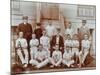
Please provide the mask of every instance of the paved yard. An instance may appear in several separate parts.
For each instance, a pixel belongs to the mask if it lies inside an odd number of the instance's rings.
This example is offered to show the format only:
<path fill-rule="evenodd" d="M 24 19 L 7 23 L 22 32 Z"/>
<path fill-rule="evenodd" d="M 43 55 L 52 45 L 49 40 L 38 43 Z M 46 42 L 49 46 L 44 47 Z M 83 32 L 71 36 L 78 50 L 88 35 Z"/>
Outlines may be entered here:
<path fill-rule="evenodd" d="M 27 68 L 22 68 L 22 67 L 17 65 L 13 65 L 11 69 L 12 69 L 12 72 L 17 73 L 27 73 L 40 72 L 46 72 L 50 71 L 48 72 L 62 71 L 76 70 L 84 70 L 91 69 L 95 69 L 96 65 L 96 61 L 95 58 L 88 58 L 87 61 L 89 61 L 85 63 L 87 64 L 81 68 L 77 68 L 79 67 L 74 65 L 76 67 L 71 68 L 73 67 L 69 68 L 64 65 L 61 65 L 61 67 L 58 67 L 50 68 L 50 64 L 49 64 L 46 66 L 42 68 L 38 69 L 37 69 L 34 67 L 30 65 L 29 64 Z M 15 75 L 17 74 L 13 74 L 11 75 Z"/>

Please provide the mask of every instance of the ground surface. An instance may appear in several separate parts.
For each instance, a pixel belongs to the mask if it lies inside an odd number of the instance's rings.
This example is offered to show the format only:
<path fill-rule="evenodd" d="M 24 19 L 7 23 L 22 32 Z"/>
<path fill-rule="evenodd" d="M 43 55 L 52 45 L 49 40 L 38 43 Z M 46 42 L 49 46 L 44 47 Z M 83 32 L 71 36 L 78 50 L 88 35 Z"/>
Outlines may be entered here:
<path fill-rule="evenodd" d="M 74 63 L 74 67 L 71 67 L 69 68 L 62 64 L 61 67 L 58 67 L 50 68 L 50 64 L 49 64 L 46 66 L 39 69 L 37 69 L 31 65 L 29 64 L 27 68 L 23 68 L 22 65 L 15 65 L 17 64 L 12 65 L 11 69 L 12 71 L 12 75 L 17 75 L 14 73 L 29 73 L 42 72 L 49 72 L 62 71 L 76 70 L 81 70 L 94 69 L 96 66 L 96 62 L 95 58 L 93 58 L 89 57 L 86 61 L 85 65 L 80 68 L 76 65 Z"/>

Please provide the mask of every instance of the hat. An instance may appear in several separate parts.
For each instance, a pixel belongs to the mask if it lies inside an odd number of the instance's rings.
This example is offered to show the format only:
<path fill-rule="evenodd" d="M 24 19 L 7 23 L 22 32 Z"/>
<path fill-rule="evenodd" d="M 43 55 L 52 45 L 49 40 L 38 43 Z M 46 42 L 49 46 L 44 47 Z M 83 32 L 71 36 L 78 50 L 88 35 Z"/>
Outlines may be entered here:
<path fill-rule="evenodd" d="M 82 20 L 82 23 L 86 23 L 86 20 Z"/>
<path fill-rule="evenodd" d="M 70 20 L 68 23 L 71 24 Z"/>
<path fill-rule="evenodd" d="M 61 29 L 59 28 L 57 28 L 57 31 L 61 31 Z"/>
<path fill-rule="evenodd" d="M 60 31 L 61 30 L 60 26 L 58 26 L 56 27 L 57 31 Z"/>
<path fill-rule="evenodd" d="M 25 20 L 23 19 L 27 20 L 28 18 L 28 16 L 23 16 L 22 19 Z"/>
<path fill-rule="evenodd" d="M 66 48 L 67 48 L 71 47 L 67 45 Z"/>
<path fill-rule="evenodd" d="M 37 26 L 41 26 L 41 23 L 37 23 L 36 22 Z"/>

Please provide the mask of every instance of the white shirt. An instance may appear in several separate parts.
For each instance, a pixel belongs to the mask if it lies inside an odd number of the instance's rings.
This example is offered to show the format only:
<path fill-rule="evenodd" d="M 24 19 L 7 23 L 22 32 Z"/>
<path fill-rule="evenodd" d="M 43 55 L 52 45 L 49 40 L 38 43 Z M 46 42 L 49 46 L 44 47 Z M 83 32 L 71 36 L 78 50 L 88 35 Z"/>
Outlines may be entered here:
<path fill-rule="evenodd" d="M 79 47 L 79 41 L 77 40 L 72 40 L 72 47 Z"/>
<path fill-rule="evenodd" d="M 63 58 L 67 60 L 71 60 L 72 54 L 71 50 L 69 50 L 69 52 L 65 50 L 64 55 L 63 53 Z"/>
<path fill-rule="evenodd" d="M 45 58 L 51 57 L 50 56 L 50 51 L 45 49 L 44 52 Z"/>
<path fill-rule="evenodd" d="M 66 35 L 69 34 L 72 36 L 73 31 L 72 28 L 66 28 L 65 33 Z"/>
<path fill-rule="evenodd" d="M 41 58 L 41 60 L 46 59 L 48 57 L 49 57 L 50 54 L 49 53 L 47 50 L 42 49 L 42 51 L 37 51 L 35 55 L 35 60 L 37 58 Z"/>
<path fill-rule="evenodd" d="M 45 56 L 44 55 L 44 51 L 43 50 L 41 51 L 37 51 L 35 55 L 35 59 L 38 59 L 43 60 Z"/>
<path fill-rule="evenodd" d="M 50 45 L 50 41 L 49 37 L 45 36 L 42 36 L 40 39 L 40 44 L 42 44 L 44 46 L 49 46 Z"/>
<path fill-rule="evenodd" d="M 61 51 L 57 51 L 55 50 L 52 55 L 52 57 L 56 62 L 60 60 L 61 58 L 62 60 L 62 55 Z"/>
<path fill-rule="evenodd" d="M 16 41 L 16 47 L 20 47 L 21 44 L 21 47 L 27 47 L 27 40 L 23 38 L 18 38 Z"/>
<path fill-rule="evenodd" d="M 49 25 L 47 26 L 45 27 L 47 28 L 45 28 L 47 32 L 47 35 L 50 37 L 54 35 L 56 31 L 56 29 L 52 24 L 51 26 Z"/>
<path fill-rule="evenodd" d="M 56 44 L 59 44 L 59 38 L 61 37 L 57 36 L 56 37 Z"/>
<path fill-rule="evenodd" d="M 65 40 L 64 46 L 66 47 L 67 46 L 72 47 L 72 40 Z"/>
<path fill-rule="evenodd" d="M 30 45 L 31 47 L 38 46 L 39 42 L 37 39 L 31 39 L 30 41 Z"/>
<path fill-rule="evenodd" d="M 91 44 L 89 40 L 82 40 L 82 47 L 88 49 L 90 48 L 90 44 Z"/>
<path fill-rule="evenodd" d="M 79 28 L 80 33 L 84 35 L 84 34 L 88 34 L 89 30 L 88 26 L 84 25 L 86 26 L 81 26 L 80 30 Z M 89 34 L 90 34 L 90 33 L 89 32 Z"/>

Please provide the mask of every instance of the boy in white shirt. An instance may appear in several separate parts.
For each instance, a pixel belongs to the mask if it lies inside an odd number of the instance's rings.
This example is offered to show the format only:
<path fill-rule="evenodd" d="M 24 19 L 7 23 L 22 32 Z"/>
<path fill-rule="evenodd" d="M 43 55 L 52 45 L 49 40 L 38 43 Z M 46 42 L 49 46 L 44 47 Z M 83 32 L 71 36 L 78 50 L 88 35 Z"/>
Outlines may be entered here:
<path fill-rule="evenodd" d="M 50 24 L 45 27 L 48 37 L 50 37 L 51 38 L 54 34 L 55 36 L 56 30 L 56 28 L 53 24 L 52 26 L 52 22 L 49 20 L 48 23 Z"/>
<path fill-rule="evenodd" d="M 23 32 L 19 32 L 19 36 L 17 40 L 16 41 L 16 47 L 17 53 L 21 61 L 24 66 L 22 67 L 27 67 L 28 63 L 29 56 L 28 53 L 27 46 L 28 48 L 27 41 L 27 40 L 23 38 Z M 23 55 L 24 52 L 25 58 Z"/>
<path fill-rule="evenodd" d="M 30 41 L 30 52 L 31 58 L 30 63 L 32 59 L 33 60 L 35 55 L 37 51 L 37 47 L 39 44 L 39 42 L 37 38 L 36 40 L 36 35 L 34 34 L 32 34 L 32 39 Z"/>
<path fill-rule="evenodd" d="M 84 38 L 81 43 L 81 48 L 83 49 L 81 49 L 79 58 L 80 60 L 80 68 L 83 64 L 84 66 L 84 62 L 85 60 L 87 55 L 88 55 L 91 43 L 89 40 L 89 37 L 87 33 L 86 35 L 85 33 Z"/>
<path fill-rule="evenodd" d="M 43 46 L 43 48 L 46 48 L 44 49 L 49 50 L 50 46 L 50 39 L 51 38 L 47 37 L 46 32 L 44 29 L 42 37 L 40 39 L 40 44 L 44 45 Z"/>
<path fill-rule="evenodd" d="M 71 48 L 72 46 L 72 41 L 70 33 L 69 35 L 68 33 L 64 44 L 65 47 L 68 46 Z"/>
<path fill-rule="evenodd" d="M 50 53 L 46 50 L 46 48 L 45 50 L 41 44 L 38 46 L 38 50 L 35 55 L 34 60 L 31 61 L 32 65 L 39 69 L 40 68 L 46 66 L 49 62 Z"/>
<path fill-rule="evenodd" d="M 73 35 L 73 31 L 72 26 L 70 21 L 66 29 L 65 30 L 65 35 L 70 34 L 71 37 Z"/>
<path fill-rule="evenodd" d="M 79 44 L 78 35 L 76 34 L 73 35 L 72 46 L 72 52 L 75 63 L 77 64 L 79 57 Z"/>
<path fill-rule="evenodd" d="M 66 46 L 64 52 L 63 56 L 62 63 L 68 67 L 69 67 L 73 66 L 71 65 L 74 64 L 74 60 L 72 58 L 72 51 L 70 47 L 68 46 Z"/>
<path fill-rule="evenodd" d="M 55 67 L 53 66 L 57 67 L 60 67 L 60 65 L 62 61 L 62 53 L 59 49 L 59 45 L 55 45 L 55 51 L 53 51 L 52 56 L 50 59 L 51 65 L 52 63 L 51 67 Z"/>

